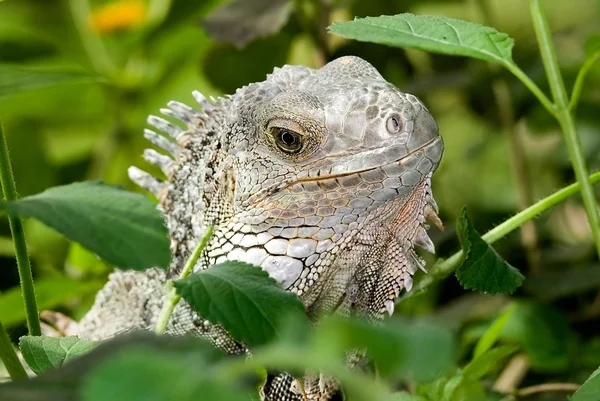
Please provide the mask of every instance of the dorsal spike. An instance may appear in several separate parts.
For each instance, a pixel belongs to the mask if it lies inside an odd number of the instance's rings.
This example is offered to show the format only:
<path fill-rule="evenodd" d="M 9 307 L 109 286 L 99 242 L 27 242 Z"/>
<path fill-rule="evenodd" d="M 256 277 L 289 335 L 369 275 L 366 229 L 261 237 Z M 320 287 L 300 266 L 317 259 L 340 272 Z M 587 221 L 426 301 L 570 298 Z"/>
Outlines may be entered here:
<path fill-rule="evenodd" d="M 149 129 L 144 129 L 144 136 L 148 141 L 162 149 L 168 152 L 172 155 L 175 156 L 181 151 L 181 147 L 180 147 L 175 143 L 169 140 L 165 137 Z"/>
<path fill-rule="evenodd" d="M 134 183 L 150 192 L 156 197 L 160 199 L 162 195 L 168 188 L 168 183 L 159 180 L 154 177 L 148 173 L 134 166 L 130 166 L 128 170 L 129 177 Z"/>
<path fill-rule="evenodd" d="M 143 158 L 149 163 L 154 165 L 160 168 L 166 176 L 169 176 L 172 170 L 176 165 L 175 161 L 166 155 L 162 154 L 158 152 L 153 149 L 145 149 L 143 154 Z"/>
<path fill-rule="evenodd" d="M 182 137 L 185 131 L 179 127 L 169 122 L 162 118 L 152 115 L 148 117 L 147 122 L 159 130 L 167 134 L 177 141 Z"/>

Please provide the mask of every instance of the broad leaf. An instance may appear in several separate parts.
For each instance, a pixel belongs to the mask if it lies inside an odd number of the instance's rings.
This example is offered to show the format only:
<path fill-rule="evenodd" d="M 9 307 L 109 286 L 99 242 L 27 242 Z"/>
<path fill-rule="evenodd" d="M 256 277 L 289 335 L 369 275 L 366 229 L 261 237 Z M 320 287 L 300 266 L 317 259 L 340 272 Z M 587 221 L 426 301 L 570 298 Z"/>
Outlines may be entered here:
<path fill-rule="evenodd" d="M 82 390 L 82 401 L 126 400 L 131 401 L 164 400 L 191 401 L 203 400 L 248 401 L 248 396 L 243 391 L 236 389 L 233 384 L 222 379 L 218 381 L 210 376 L 210 367 L 203 358 L 198 358 L 197 351 L 186 357 L 182 357 L 159 349 L 150 350 L 142 347 L 135 347 L 103 363 L 92 371 L 89 378 L 84 379 Z"/>
<path fill-rule="evenodd" d="M 512 293 L 524 282 L 524 277 L 517 269 L 510 265 L 500 256 L 496 252 L 492 247 L 483 240 L 473 227 L 469 219 L 465 208 L 463 208 L 462 214 L 459 218 L 457 224 L 457 230 L 460 241 L 465 257 L 461 264 L 456 271 L 456 276 L 462 286 L 466 289 L 471 289 L 491 294 L 504 293 Z"/>
<path fill-rule="evenodd" d="M 242 47 L 254 39 L 271 35 L 279 31 L 287 21 L 294 5 L 291 0 L 238 0 L 221 7 L 204 19 L 202 23 L 208 34 L 217 40 L 234 44 L 238 47 Z"/>
<path fill-rule="evenodd" d="M 52 69 L 29 68 L 7 64 L 0 64 L 0 97 L 13 95 L 18 93 L 51 86 L 69 84 L 76 84 L 96 82 L 100 82 L 103 80 L 98 76 L 92 75 L 88 73 L 79 71 L 64 71 Z"/>
<path fill-rule="evenodd" d="M 178 361 L 182 364 L 183 369 L 198 376 L 198 372 L 192 372 L 187 367 L 203 363 L 212 366 L 224 357 L 223 353 L 215 349 L 206 342 L 192 337 L 176 337 L 162 336 L 158 337 L 150 333 L 136 333 L 117 337 L 99 344 L 88 353 L 72 360 L 57 369 L 53 369 L 30 380 L 20 380 L 0 384 L 0 400 L 23 401 L 41 400 L 48 401 L 82 401 L 81 392 L 84 379 L 94 380 L 93 370 L 102 368 L 105 361 L 108 363 L 115 358 L 125 357 L 131 353 L 142 350 L 146 355 L 156 356 L 155 363 L 160 363 L 167 358 Z M 135 372 L 128 371 L 120 377 L 120 382 L 126 384 L 129 378 L 135 376 Z M 172 377 L 164 378 L 172 388 L 175 395 L 174 381 Z M 147 383 L 145 385 L 165 386 L 165 383 Z M 210 370 L 206 370 L 201 374 L 207 374 Z M 120 396 L 113 399 L 122 399 Z M 173 399 L 169 397 L 162 399 Z"/>
<path fill-rule="evenodd" d="M 516 352 L 518 348 L 513 346 L 502 346 L 488 350 L 475 358 L 463 369 L 463 376 L 473 380 L 478 380 L 497 367 L 502 363 L 505 358 Z"/>
<path fill-rule="evenodd" d="M 282 289 L 266 272 L 255 266 L 240 262 L 225 262 L 191 275 L 174 283 L 178 293 L 203 317 L 214 323 L 220 324 L 237 340 L 242 342 L 251 347 L 267 343 L 277 334 L 281 321 L 291 315 L 297 315 L 307 323 L 304 306 L 296 295 Z"/>
<path fill-rule="evenodd" d="M 600 393 L 600 368 L 597 368 L 583 384 L 579 389 L 570 399 L 570 401 L 597 401 Z"/>
<path fill-rule="evenodd" d="M 167 268 L 170 258 L 170 253 L 167 232 L 164 222 L 153 202 L 144 196 L 98 182 L 81 182 L 52 188 L 41 193 L 14 201 L 0 203 L 0 209 L 6 210 L 9 214 L 21 217 L 33 217 L 94 252 L 107 261 L 124 269 L 133 269 L 140 270 L 152 267 Z"/>
<path fill-rule="evenodd" d="M 50 278 L 35 280 L 34 284 L 37 303 L 39 310 L 50 309 L 57 307 L 76 297 L 97 292 L 106 283 L 102 280 L 85 280 L 79 281 L 65 277 Z M 20 286 L 16 286 L 0 294 L 0 320 L 2 324 L 8 327 L 21 323 L 25 320 L 25 313 L 21 290 Z"/>
<path fill-rule="evenodd" d="M 392 16 L 357 18 L 353 21 L 339 23 L 335 23 L 329 27 L 329 32 L 349 38 L 362 41 L 379 43 L 397 47 L 413 48 L 426 51 L 450 55 L 464 56 L 506 64 L 512 63 L 511 53 L 515 41 L 507 35 L 492 28 L 462 20 L 437 16 L 427 16 L 415 15 L 406 13 Z"/>
<path fill-rule="evenodd" d="M 81 340 L 76 336 L 64 337 L 30 336 L 21 337 L 19 345 L 24 358 L 33 371 L 39 374 L 51 369 L 60 367 L 70 360 L 88 352 L 96 346 L 99 342 L 93 341 Z"/>

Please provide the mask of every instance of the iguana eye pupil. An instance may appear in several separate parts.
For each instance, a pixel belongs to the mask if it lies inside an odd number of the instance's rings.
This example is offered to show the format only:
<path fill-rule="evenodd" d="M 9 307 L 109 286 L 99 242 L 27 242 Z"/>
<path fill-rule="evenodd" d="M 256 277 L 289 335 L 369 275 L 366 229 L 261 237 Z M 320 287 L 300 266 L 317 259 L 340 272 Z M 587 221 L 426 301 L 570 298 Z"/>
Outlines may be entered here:
<path fill-rule="evenodd" d="M 400 130 L 400 124 L 397 118 L 395 117 L 391 117 L 387 120 L 386 127 L 389 133 L 398 133 Z"/>
<path fill-rule="evenodd" d="M 302 139 L 301 135 L 293 131 L 288 130 L 279 128 L 275 128 L 273 129 L 275 136 L 277 145 L 285 152 L 296 152 L 300 150 L 302 146 Z"/>

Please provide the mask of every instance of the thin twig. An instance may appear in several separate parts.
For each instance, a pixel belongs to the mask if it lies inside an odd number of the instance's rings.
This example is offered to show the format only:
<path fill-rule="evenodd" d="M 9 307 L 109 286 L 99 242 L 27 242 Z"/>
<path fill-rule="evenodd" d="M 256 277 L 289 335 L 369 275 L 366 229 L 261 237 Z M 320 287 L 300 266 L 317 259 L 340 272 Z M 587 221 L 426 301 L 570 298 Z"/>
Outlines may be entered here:
<path fill-rule="evenodd" d="M 36 336 L 41 335 L 41 329 L 35 294 L 31 269 L 22 221 L 19 217 L 8 215 L 9 225 L 11 230 L 19 275 L 29 334 Z M 13 173 L 8 151 L 8 147 L 6 139 L 1 123 L 0 124 L 0 179 L 5 201 L 9 202 L 17 200 L 17 195 Z"/>
<path fill-rule="evenodd" d="M 513 393 L 526 375 L 531 365 L 527 357 L 524 354 L 514 355 L 499 376 L 493 386 L 493 390 L 502 393 Z"/>
<path fill-rule="evenodd" d="M 532 19 L 544 66 L 555 104 L 555 110 L 553 114 L 559 123 L 564 137 L 565 143 L 576 178 L 581 185 L 581 194 L 585 209 L 596 247 L 597 254 L 600 258 L 600 214 L 592 185 L 587 181 L 588 171 L 580 138 L 576 128 L 575 120 L 569 106 L 569 101 L 559 66 L 556 51 L 552 39 L 548 21 L 544 10 L 539 0 L 530 0 L 530 7 Z"/>
<path fill-rule="evenodd" d="M 522 398 L 527 397 L 534 394 L 545 392 L 574 392 L 579 389 L 580 385 L 572 383 L 544 383 L 527 387 L 517 390 L 515 394 L 518 398 Z"/>
<path fill-rule="evenodd" d="M 4 327 L 0 321 L 0 358 L 2 361 L 12 380 L 15 380 L 21 378 L 27 378 L 27 374 L 17 355 L 15 351 L 8 335 Z"/>
<path fill-rule="evenodd" d="M 176 306 L 182 297 L 177 293 L 172 280 L 167 281 L 167 293 L 164 305 L 159 316 L 155 330 L 156 334 L 161 335 L 165 332 L 170 318 Z M 213 227 L 209 226 L 205 233 L 188 259 L 183 270 L 180 274 L 180 279 L 187 277 L 193 270 L 199 257 L 211 238 L 213 231 Z"/>

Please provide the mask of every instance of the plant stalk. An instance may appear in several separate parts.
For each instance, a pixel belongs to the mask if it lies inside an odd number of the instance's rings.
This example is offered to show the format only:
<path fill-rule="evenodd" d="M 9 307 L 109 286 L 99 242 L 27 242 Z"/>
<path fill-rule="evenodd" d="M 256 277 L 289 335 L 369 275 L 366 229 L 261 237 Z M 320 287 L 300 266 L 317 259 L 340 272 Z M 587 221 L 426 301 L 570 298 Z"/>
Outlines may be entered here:
<path fill-rule="evenodd" d="M 19 217 L 8 215 L 9 225 L 11 230 L 16 258 L 22 293 L 25 308 L 27 325 L 29 330 L 29 334 L 35 336 L 41 335 L 41 330 L 39 316 L 36 301 L 34 285 L 22 221 Z M 0 126 L 0 179 L 5 201 L 10 202 L 17 199 L 17 195 L 13 173 L 8 151 L 8 147 L 5 135 L 1 123 Z"/>
<path fill-rule="evenodd" d="M 562 202 L 568 198 L 578 193 L 581 187 L 581 183 L 574 183 L 562 189 L 539 201 L 510 218 L 486 233 L 482 237 L 488 244 L 492 244 L 510 233 L 543 212 Z M 415 295 L 437 281 L 446 277 L 457 269 L 463 258 L 463 252 L 460 250 L 445 260 L 441 260 L 434 265 L 430 274 L 420 276 L 420 279 L 416 280 L 410 293 L 406 293 L 398 299 L 398 302 Z M 590 185 L 600 182 L 600 172 L 596 172 L 589 177 L 589 181 Z"/>
<path fill-rule="evenodd" d="M 173 281 L 169 280 L 167 283 L 167 292 L 166 299 L 158 319 L 155 331 L 156 335 L 162 335 L 166 330 L 170 318 L 176 306 L 182 297 L 178 294 L 177 295 L 176 289 L 173 285 Z M 188 259 L 180 275 L 180 280 L 190 275 L 198 259 L 213 234 L 213 227 L 209 226 L 205 233 Z"/>
<path fill-rule="evenodd" d="M 556 108 L 555 116 L 563 132 L 566 146 L 577 181 L 581 184 L 581 193 L 584 205 L 596 247 L 597 254 L 600 258 L 600 215 L 592 186 L 587 179 L 588 174 L 580 139 L 577 133 L 573 116 L 569 109 L 569 101 L 563 80 L 561 76 L 556 53 L 552 40 L 548 20 L 539 0 L 529 0 L 533 23 L 539 44 L 541 54 Z"/>
<path fill-rule="evenodd" d="M 0 321 L 0 358 L 4 364 L 12 380 L 14 380 L 28 377 L 26 372 L 17 355 L 15 351 L 8 335 L 4 327 Z"/>

